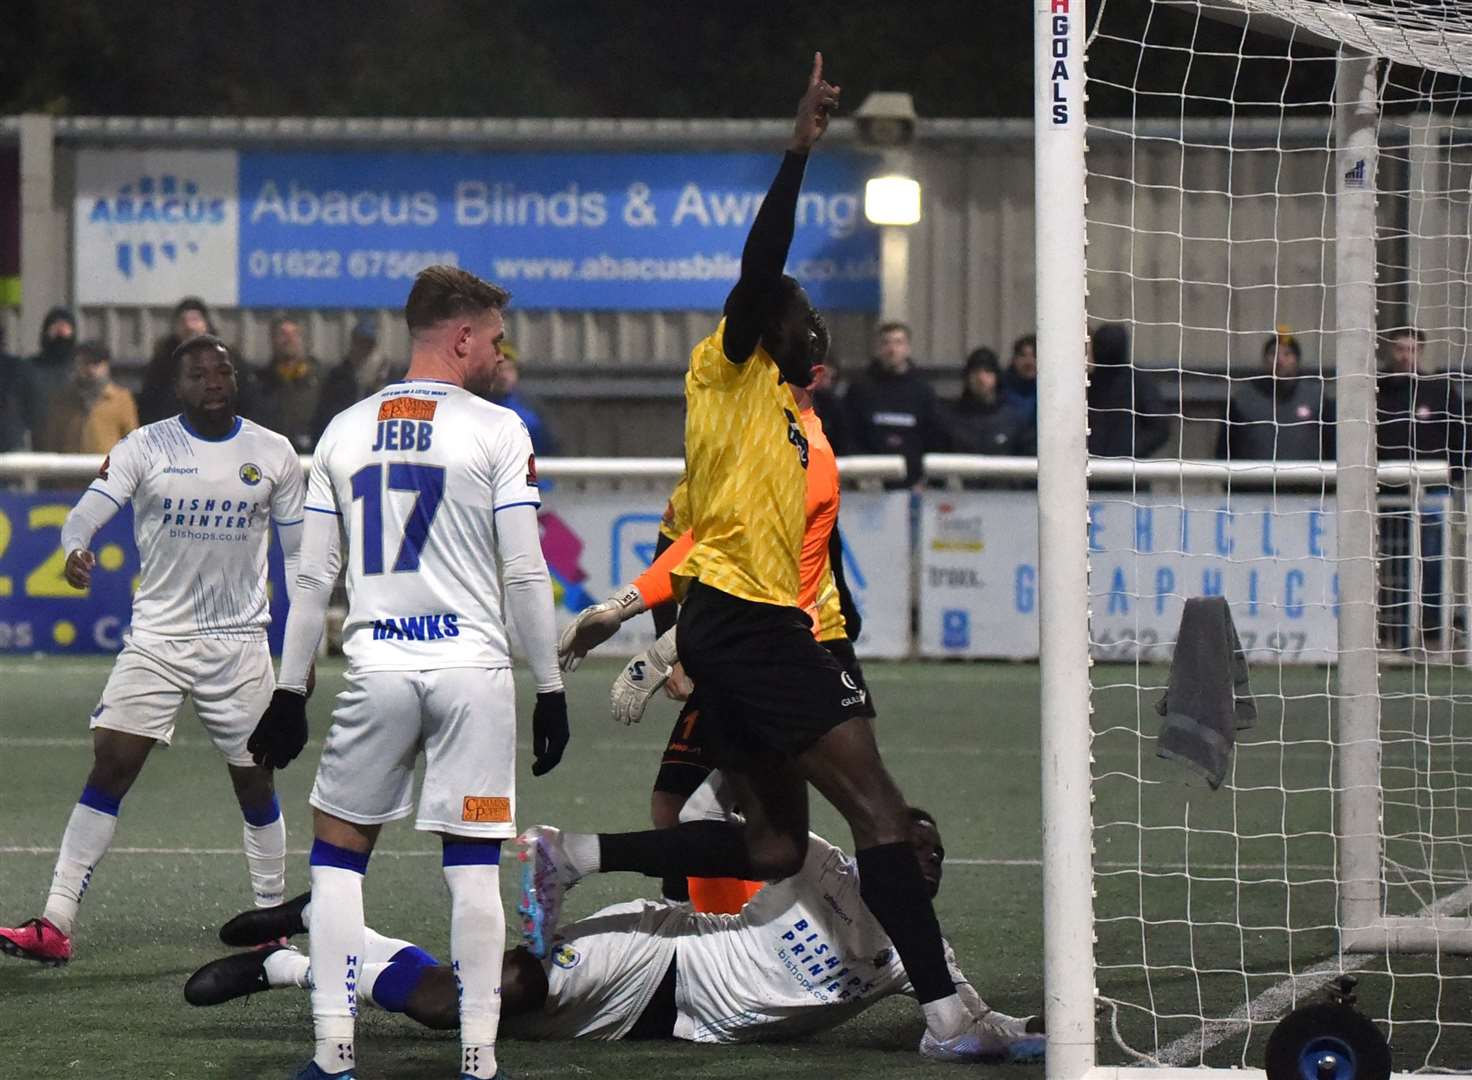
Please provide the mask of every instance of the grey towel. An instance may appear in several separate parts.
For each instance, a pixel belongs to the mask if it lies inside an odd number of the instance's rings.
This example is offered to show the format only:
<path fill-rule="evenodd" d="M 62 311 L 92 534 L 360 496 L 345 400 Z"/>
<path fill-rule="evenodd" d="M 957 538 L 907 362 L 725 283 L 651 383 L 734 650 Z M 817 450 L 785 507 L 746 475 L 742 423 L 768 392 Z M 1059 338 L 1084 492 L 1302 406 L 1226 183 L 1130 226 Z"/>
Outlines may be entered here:
<path fill-rule="evenodd" d="M 1213 790 L 1219 788 L 1228 770 L 1237 730 L 1253 727 L 1258 715 L 1250 690 L 1247 665 L 1226 599 L 1217 596 L 1188 599 L 1185 603 L 1170 672 L 1167 691 L 1156 707 L 1164 719 L 1157 740 L 1157 756 L 1183 764 L 1204 776 Z"/>

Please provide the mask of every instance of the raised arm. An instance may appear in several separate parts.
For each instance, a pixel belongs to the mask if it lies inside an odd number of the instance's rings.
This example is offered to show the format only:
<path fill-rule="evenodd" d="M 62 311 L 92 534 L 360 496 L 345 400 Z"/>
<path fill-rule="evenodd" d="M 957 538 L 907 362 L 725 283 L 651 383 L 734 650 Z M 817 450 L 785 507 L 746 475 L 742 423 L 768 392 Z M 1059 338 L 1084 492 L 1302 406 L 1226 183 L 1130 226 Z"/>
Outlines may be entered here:
<path fill-rule="evenodd" d="M 826 130 L 830 113 L 837 108 L 840 89 L 822 79 L 822 54 L 816 52 L 806 91 L 798 106 L 793 136 L 778 172 L 755 219 L 743 250 L 741 275 L 725 304 L 724 354 L 732 363 L 744 363 L 754 352 L 760 340 L 765 307 L 778 287 L 794 233 L 796 208 L 808 154 Z"/>

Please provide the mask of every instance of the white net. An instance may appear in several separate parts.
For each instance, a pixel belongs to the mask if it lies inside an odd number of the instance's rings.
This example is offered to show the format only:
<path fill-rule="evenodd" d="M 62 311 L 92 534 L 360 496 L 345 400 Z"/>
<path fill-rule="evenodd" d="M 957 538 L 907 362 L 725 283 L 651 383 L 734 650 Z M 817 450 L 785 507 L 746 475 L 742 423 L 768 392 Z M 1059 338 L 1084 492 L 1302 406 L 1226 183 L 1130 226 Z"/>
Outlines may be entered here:
<path fill-rule="evenodd" d="M 1268 0 L 1132 3 L 1107 0 L 1090 41 L 1087 169 L 1089 322 L 1123 327 L 1134 366 L 1118 365 L 1118 331 L 1095 334 L 1090 392 L 1090 453 L 1097 458 L 1216 459 L 1221 478 L 1202 482 L 1197 469 L 1091 488 L 1090 550 L 1097 982 L 1109 1022 L 1101 1026 L 1100 1062 L 1259 1067 L 1274 1023 L 1346 973 L 1357 977 L 1359 1003 L 1390 1037 L 1397 1070 L 1472 1069 L 1472 841 L 1472 681 L 1465 633 L 1467 540 L 1460 470 L 1467 450 L 1465 378 L 1472 360 L 1472 5 L 1429 1 Z M 1199 740 L 1194 766 L 1156 756 L 1167 686 L 1190 692 L 1211 668 L 1194 667 L 1213 630 L 1179 633 L 1186 598 L 1225 596 L 1249 664 L 1256 722 L 1240 729 L 1229 715 Z M 1382 467 L 1374 505 L 1375 585 L 1347 592 L 1334 458 Z M 1338 331 L 1346 279 L 1368 297 L 1361 325 L 1375 329 L 1378 413 L 1348 414 Z M 1373 147 L 1358 157 L 1335 145 L 1335 73 L 1354 50 L 1374 56 Z M 1357 281 L 1335 221 L 1346 200 L 1373 193 L 1370 274 Z M 1351 609 L 1372 614 L 1369 644 L 1343 650 L 1339 624 Z M 1346 694 L 1343 681 L 1349 664 L 1379 680 L 1374 702 Z M 1346 808 L 1374 823 L 1363 837 L 1345 835 Z M 1356 851 L 1375 867 L 1358 893 L 1353 882 Z M 1347 913 L 1375 931 L 1352 942 L 1344 932 Z M 1218 790 L 1199 778 L 1220 767 Z"/>

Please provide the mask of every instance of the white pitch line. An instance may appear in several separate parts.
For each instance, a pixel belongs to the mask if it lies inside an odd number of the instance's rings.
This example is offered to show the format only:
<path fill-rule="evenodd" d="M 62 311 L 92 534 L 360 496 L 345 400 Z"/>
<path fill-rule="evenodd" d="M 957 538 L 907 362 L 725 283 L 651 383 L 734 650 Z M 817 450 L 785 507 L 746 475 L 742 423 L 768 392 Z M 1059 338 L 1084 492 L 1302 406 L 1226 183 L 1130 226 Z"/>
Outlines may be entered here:
<path fill-rule="evenodd" d="M 90 737 L 36 736 L 0 736 L 0 748 L 51 749 L 92 749 L 93 741 Z M 980 756 L 991 752 L 980 747 L 936 746 L 898 744 L 886 749 L 885 753 L 891 756 L 909 755 L 918 756 Z M 590 747 L 597 752 L 618 752 L 643 754 L 653 756 L 667 750 L 667 742 L 637 742 L 625 740 L 593 741 L 586 740 L 573 745 Z M 194 737 L 183 737 L 174 740 L 170 748 L 183 750 L 216 749 L 210 740 Z M 518 750 L 529 753 L 532 749 L 531 741 L 518 743 Z M 1018 752 L 1037 756 L 1039 751 L 1035 750 Z"/>
<path fill-rule="evenodd" d="M 1379 960 L 1379 954 L 1366 954 L 1341 961 L 1334 959 L 1326 961 L 1281 981 L 1222 1019 L 1206 1019 L 1201 1033 L 1180 1037 L 1162 1049 L 1156 1056 L 1163 1063 L 1170 1066 L 1180 1066 L 1195 1060 L 1220 1043 L 1248 1029 L 1251 1023 L 1273 1020 L 1284 1014 L 1298 996 L 1311 994 L 1341 975 L 1362 970 Z M 1432 917 L 1445 916 L 1472 906 L 1472 884 L 1422 908 L 1416 917 Z"/>
<path fill-rule="evenodd" d="M 108 849 L 107 855 L 139 855 L 191 857 L 196 856 L 242 856 L 243 848 L 176 848 L 154 847 L 117 847 Z M 56 855 L 59 849 L 55 847 L 31 846 L 0 846 L 0 854 L 29 855 Z M 429 850 L 382 850 L 373 852 L 375 857 L 439 857 L 439 849 Z M 286 853 L 292 856 L 309 856 L 309 849 L 292 849 Z"/>
<path fill-rule="evenodd" d="M 138 847 L 116 847 L 109 850 L 108 855 L 203 857 L 236 857 L 242 854 L 242 848 Z M 947 867 L 1041 868 L 1041 857 L 1005 858 L 978 858 L 950 857 L 944 861 Z M 1193 870 L 1237 870 L 1263 872 L 1283 870 L 1281 864 L 1193 864 Z M 15 845 L 0 847 L 0 855 L 56 855 L 58 847 Z M 375 856 L 394 857 L 437 857 L 440 853 L 439 849 L 419 850 L 383 850 L 375 852 Z M 1147 864 L 1146 870 L 1187 869 L 1184 863 Z M 1134 869 L 1138 864 L 1102 862 L 1094 865 L 1104 869 Z M 1306 871 L 1331 871 L 1331 866 L 1293 865 L 1287 869 Z M 294 856 L 307 856 L 309 849 L 292 849 L 287 854 Z"/>

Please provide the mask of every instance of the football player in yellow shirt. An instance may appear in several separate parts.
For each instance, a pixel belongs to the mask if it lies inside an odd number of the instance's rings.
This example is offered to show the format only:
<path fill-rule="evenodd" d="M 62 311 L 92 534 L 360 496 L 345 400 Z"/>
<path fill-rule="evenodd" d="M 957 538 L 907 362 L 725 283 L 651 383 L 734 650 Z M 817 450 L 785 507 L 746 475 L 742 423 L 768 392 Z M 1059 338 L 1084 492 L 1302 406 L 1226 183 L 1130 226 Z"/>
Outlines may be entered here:
<path fill-rule="evenodd" d="M 779 880 L 800 871 L 808 851 L 809 781 L 843 814 L 852 829 L 863 900 L 892 941 L 915 988 L 927 1022 L 919 1052 L 930 1060 L 981 1061 L 1000 1038 L 984 1015 L 973 1015 L 956 993 L 929 893 L 909 847 L 910 827 L 905 799 L 881 760 L 863 695 L 835 657 L 818 643 L 798 600 L 810 447 L 789 386 L 805 387 L 828 351 L 828 331 L 798 282 L 782 273 L 794 231 L 797 203 L 807 159 L 838 103 L 840 89 L 823 79 L 820 53 L 797 111 L 793 139 L 747 238 L 739 280 L 728 297 L 720 326 L 694 348 L 686 381 L 686 493 L 694 545 L 673 575 L 686 585 L 675 637 L 679 660 L 701 694 L 709 742 L 746 818 L 744 824 L 698 820 L 673 828 L 621 834 L 564 833 L 543 825 L 523 833 L 523 915 L 529 945 L 538 956 L 551 949 L 564 892 L 589 872 L 625 870 L 657 877 L 685 876 Z"/>

